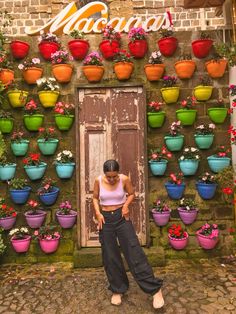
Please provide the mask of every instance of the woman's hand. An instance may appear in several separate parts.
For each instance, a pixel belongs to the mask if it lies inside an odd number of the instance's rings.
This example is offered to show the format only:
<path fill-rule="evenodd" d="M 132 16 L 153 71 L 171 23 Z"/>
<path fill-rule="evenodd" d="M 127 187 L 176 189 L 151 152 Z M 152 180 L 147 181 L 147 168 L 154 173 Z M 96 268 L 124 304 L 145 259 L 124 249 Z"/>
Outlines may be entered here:
<path fill-rule="evenodd" d="M 105 220 L 103 215 L 100 213 L 96 215 L 96 216 L 98 223 L 97 228 L 98 230 L 102 230 L 103 224 L 105 224 Z"/>
<path fill-rule="evenodd" d="M 127 205 L 123 205 L 122 210 L 122 217 L 126 218 L 125 219 L 125 220 L 129 220 L 130 219 L 129 214 L 129 209 Z"/>

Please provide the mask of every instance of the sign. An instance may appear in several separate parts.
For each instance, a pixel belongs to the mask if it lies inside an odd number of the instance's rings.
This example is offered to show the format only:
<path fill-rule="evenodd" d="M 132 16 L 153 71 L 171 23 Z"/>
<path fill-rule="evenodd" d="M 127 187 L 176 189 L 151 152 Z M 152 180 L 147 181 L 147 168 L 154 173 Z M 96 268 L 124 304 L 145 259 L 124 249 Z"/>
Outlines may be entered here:
<path fill-rule="evenodd" d="M 69 4 L 58 14 L 43 26 L 35 30 L 31 27 L 25 27 L 25 33 L 29 35 L 38 35 L 42 32 L 49 32 L 58 35 L 63 34 L 61 33 L 68 34 L 74 30 L 78 30 L 87 33 L 101 33 L 103 28 L 107 25 L 111 25 L 117 32 L 129 32 L 129 29 L 133 27 L 142 27 L 147 32 L 154 31 L 158 31 L 161 27 L 165 28 L 169 28 L 172 24 L 170 15 L 169 11 L 161 15 L 147 18 L 145 21 L 142 21 L 141 17 L 131 17 L 127 20 L 123 17 L 115 17 L 109 20 L 108 19 L 108 7 L 105 3 L 98 1 L 93 2 L 89 3 L 79 9 L 78 10 L 74 1 Z M 100 14 L 101 17 L 95 20 L 92 16 L 95 14 Z"/>

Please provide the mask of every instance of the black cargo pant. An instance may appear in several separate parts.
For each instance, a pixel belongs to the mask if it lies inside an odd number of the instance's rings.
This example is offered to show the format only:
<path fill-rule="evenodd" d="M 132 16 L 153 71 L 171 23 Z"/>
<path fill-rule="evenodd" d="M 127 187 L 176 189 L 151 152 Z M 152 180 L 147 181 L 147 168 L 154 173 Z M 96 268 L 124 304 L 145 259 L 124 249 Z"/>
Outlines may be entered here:
<path fill-rule="evenodd" d="M 103 261 L 104 268 L 109 282 L 109 288 L 112 292 L 121 294 L 126 292 L 128 290 L 129 284 L 122 260 L 120 251 L 117 240 L 119 240 L 120 247 L 123 253 L 129 267 L 129 269 L 137 283 L 143 291 L 152 295 L 159 291 L 162 285 L 162 280 L 154 277 L 152 269 L 139 243 L 138 239 L 131 221 L 123 219 L 121 212 L 121 208 L 111 212 L 102 211 L 105 220 L 105 224 L 103 224 L 103 228 L 99 233 L 99 239 L 101 244 Z"/>

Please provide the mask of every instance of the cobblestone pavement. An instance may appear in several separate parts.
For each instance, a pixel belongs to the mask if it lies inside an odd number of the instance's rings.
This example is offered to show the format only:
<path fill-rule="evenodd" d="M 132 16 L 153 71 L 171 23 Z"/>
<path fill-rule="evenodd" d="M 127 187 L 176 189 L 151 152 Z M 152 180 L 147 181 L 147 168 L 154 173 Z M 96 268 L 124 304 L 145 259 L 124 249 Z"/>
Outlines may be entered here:
<path fill-rule="evenodd" d="M 201 260 L 197 262 L 189 261 L 171 261 L 168 266 L 154 269 L 156 275 L 164 279 L 163 293 L 165 298 L 165 306 L 161 309 L 155 311 L 152 307 L 152 298 L 141 291 L 129 273 L 130 283 L 130 288 L 123 298 L 122 306 L 115 307 L 110 304 L 110 293 L 107 289 L 107 283 L 103 269 L 72 269 L 69 264 L 41 264 L 21 266 L 5 265 L 0 267 L 0 314 L 30 314 L 38 313 L 53 314 L 108 313 L 137 314 L 160 313 L 185 313 L 189 314 L 200 313 L 236 313 L 236 263 L 234 258 L 222 260 Z"/>

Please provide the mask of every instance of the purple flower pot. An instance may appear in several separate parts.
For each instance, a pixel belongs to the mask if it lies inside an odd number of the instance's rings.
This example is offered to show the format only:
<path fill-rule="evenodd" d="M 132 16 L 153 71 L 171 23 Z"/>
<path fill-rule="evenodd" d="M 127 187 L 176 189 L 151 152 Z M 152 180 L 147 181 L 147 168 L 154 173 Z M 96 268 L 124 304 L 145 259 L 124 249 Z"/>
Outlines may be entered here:
<path fill-rule="evenodd" d="M 30 214 L 31 211 L 27 211 L 25 214 L 26 221 L 30 228 L 35 229 L 40 228 L 44 221 L 46 216 L 46 212 L 42 210 L 37 210 L 37 214 Z"/>
<path fill-rule="evenodd" d="M 70 210 L 70 214 L 68 215 L 61 214 L 58 210 L 58 212 L 56 212 L 56 216 L 59 223 L 61 227 L 65 229 L 72 228 L 75 223 L 77 216 L 77 212 L 72 210 Z"/>
<path fill-rule="evenodd" d="M 219 239 L 218 237 L 211 238 L 208 236 L 207 236 L 200 234 L 200 231 L 197 231 L 196 234 L 199 245 L 203 248 L 208 250 L 213 249 L 216 245 Z"/>
<path fill-rule="evenodd" d="M 17 253 L 24 253 L 28 251 L 30 244 L 31 240 L 31 236 L 27 236 L 23 239 L 15 239 L 14 236 L 11 239 L 11 243 L 14 249 Z"/>
<path fill-rule="evenodd" d="M 181 250 L 185 248 L 187 246 L 188 242 L 188 240 L 189 236 L 187 234 L 187 237 L 180 239 L 173 238 L 168 235 L 170 245 L 175 249 L 177 250 Z"/>
<path fill-rule="evenodd" d="M 39 239 L 39 241 L 40 247 L 43 252 L 47 254 L 52 253 L 56 251 L 59 245 L 59 238 L 60 240 L 59 236 L 58 238 L 48 240 L 44 239 Z"/>
<path fill-rule="evenodd" d="M 157 212 L 154 210 L 152 210 L 152 212 L 153 218 L 157 226 L 165 226 L 169 221 L 170 215 L 170 211 L 161 212 Z"/>
<path fill-rule="evenodd" d="M 16 221 L 16 216 L 14 217 L 10 216 L 8 217 L 0 218 L 0 228 L 1 226 L 4 230 L 8 230 L 11 229 L 14 225 Z"/>
<path fill-rule="evenodd" d="M 196 219 L 198 213 L 198 209 L 187 210 L 183 208 L 179 207 L 181 208 L 178 208 L 179 215 L 181 219 L 185 225 L 189 225 L 193 223 Z"/>

